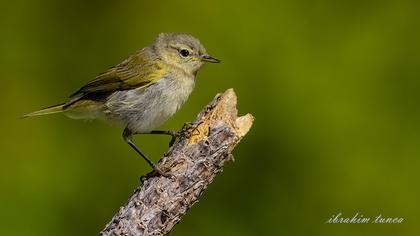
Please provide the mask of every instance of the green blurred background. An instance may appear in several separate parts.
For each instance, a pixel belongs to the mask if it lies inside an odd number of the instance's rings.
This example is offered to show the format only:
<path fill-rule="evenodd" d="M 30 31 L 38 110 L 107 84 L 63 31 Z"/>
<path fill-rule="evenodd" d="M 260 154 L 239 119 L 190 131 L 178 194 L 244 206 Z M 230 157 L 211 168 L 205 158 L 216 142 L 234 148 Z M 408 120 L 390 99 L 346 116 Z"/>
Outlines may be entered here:
<path fill-rule="evenodd" d="M 240 113 L 251 113 L 257 118 L 251 131 L 235 150 L 236 162 L 228 165 L 175 229 L 173 235 L 420 235 L 420 106 L 420 43 L 420 22 L 419 5 L 416 0 L 374 1 L 295 1 L 291 0 L 277 1 L 212 0 L 208 1 L 94 1 L 16 0 L 2 1 L 0 49 L 1 77 L 0 95 L 1 115 L 0 218 L 0 235 L 96 235 L 131 194 L 140 178 L 149 168 L 121 139 L 122 128 L 107 125 L 99 121 L 76 121 L 59 115 L 23 120 L 16 119 L 21 115 L 39 108 L 61 102 L 81 85 L 136 50 L 148 44 L 161 32 L 186 32 L 198 37 L 213 56 L 223 59 L 221 64 L 205 66 L 199 74 L 196 89 L 185 106 L 164 128 L 177 129 L 185 122 L 193 120 L 198 111 L 218 93 L 233 86 L 238 96 Z M 339 211 L 349 218 L 358 212 L 366 216 L 404 217 L 405 223 L 398 225 L 329 225 L 324 222 Z M 136 137 L 136 142 L 155 160 L 167 150 L 168 137 Z"/>

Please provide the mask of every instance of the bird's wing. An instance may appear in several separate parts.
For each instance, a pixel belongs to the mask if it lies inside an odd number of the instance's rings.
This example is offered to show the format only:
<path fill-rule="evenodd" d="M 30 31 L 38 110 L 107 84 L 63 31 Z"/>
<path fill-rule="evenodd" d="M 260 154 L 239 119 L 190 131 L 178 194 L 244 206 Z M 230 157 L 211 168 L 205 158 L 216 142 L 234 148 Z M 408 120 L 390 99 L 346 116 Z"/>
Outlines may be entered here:
<path fill-rule="evenodd" d="M 146 87 L 156 82 L 164 75 L 165 71 L 163 65 L 158 60 L 148 59 L 146 52 L 142 50 L 128 58 L 119 64 L 109 69 L 105 72 L 99 75 L 70 96 L 68 102 L 64 105 L 67 107 L 76 102 L 82 99 L 88 99 L 92 97 L 106 95 L 116 91 L 132 89 L 142 87 Z"/>

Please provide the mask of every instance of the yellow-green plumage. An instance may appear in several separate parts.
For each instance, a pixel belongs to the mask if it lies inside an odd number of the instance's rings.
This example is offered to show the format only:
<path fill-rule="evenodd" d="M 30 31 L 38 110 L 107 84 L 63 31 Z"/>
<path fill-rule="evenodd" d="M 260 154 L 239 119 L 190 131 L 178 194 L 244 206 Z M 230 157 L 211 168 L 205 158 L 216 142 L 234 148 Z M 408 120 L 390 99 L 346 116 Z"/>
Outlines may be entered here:
<path fill-rule="evenodd" d="M 152 44 L 138 51 L 120 63 L 104 72 L 72 94 L 65 103 L 30 113 L 23 117 L 29 117 L 64 112 L 68 117 L 79 119 L 94 119 L 99 118 L 120 123 L 125 128 L 124 137 L 129 144 L 151 164 L 151 163 L 130 140 L 131 134 L 148 133 L 162 124 L 176 112 L 187 99 L 194 87 L 197 72 L 206 61 L 216 63 L 220 61 L 207 55 L 205 49 L 197 39 L 189 35 L 184 34 L 162 33 Z"/>
<path fill-rule="evenodd" d="M 95 101 L 86 97 L 87 94 L 99 94 L 108 93 L 121 90 L 126 90 L 149 86 L 160 79 L 165 74 L 167 67 L 158 60 L 150 60 L 146 54 L 146 50 L 143 49 L 132 55 L 119 64 L 102 73 L 70 96 L 68 101 L 62 104 L 42 109 L 22 116 L 24 118 L 57 113 L 66 112 L 69 117 L 76 118 L 86 116 L 89 118 L 89 114 L 95 110 L 95 105 L 97 109 L 104 104 L 96 102 Z"/>
<path fill-rule="evenodd" d="M 25 118 L 37 116 L 46 115 L 50 114 L 59 113 L 63 112 L 63 104 L 58 104 L 60 105 L 57 105 L 49 107 L 36 111 L 24 115 L 20 118 Z"/>

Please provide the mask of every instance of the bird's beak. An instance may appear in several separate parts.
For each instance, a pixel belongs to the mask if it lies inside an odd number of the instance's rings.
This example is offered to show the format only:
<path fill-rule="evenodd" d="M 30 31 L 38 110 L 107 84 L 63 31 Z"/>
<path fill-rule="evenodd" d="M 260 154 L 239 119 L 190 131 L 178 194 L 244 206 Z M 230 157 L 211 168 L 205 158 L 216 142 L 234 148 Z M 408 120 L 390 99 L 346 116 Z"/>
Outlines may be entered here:
<path fill-rule="evenodd" d="M 215 58 L 208 55 L 201 55 L 199 59 L 204 62 L 217 63 L 221 62 L 220 61 L 220 60 Z"/>

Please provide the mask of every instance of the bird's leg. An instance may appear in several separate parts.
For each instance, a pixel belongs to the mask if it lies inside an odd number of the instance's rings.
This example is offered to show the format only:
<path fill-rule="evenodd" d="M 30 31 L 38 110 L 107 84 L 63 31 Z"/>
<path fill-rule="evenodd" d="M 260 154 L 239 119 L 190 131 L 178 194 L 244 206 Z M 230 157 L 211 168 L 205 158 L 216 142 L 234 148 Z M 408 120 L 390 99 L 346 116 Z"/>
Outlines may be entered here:
<path fill-rule="evenodd" d="M 170 147 L 175 143 L 176 139 L 180 137 L 183 134 L 188 133 L 192 133 L 192 131 L 196 129 L 198 125 L 200 125 L 203 121 L 198 122 L 200 123 L 185 123 L 182 128 L 181 131 L 160 130 L 154 130 L 148 133 L 143 133 L 146 134 L 152 134 L 169 135 L 172 137 L 170 143 L 169 142 L 169 147 Z"/>
<path fill-rule="evenodd" d="M 172 137 L 170 143 L 169 142 L 169 147 L 170 147 L 175 143 L 176 139 L 180 136 L 180 132 L 176 131 L 160 130 L 154 130 L 149 133 L 150 134 L 155 134 L 166 135 L 170 135 Z"/>
<path fill-rule="evenodd" d="M 132 139 L 133 134 L 144 134 L 142 133 L 135 133 L 131 132 L 128 128 L 125 128 L 122 136 L 127 143 L 142 157 L 143 157 L 146 162 L 151 166 L 153 170 L 149 173 L 145 175 L 140 177 L 140 180 L 143 184 L 144 180 L 145 180 L 151 177 L 162 175 L 167 177 L 171 177 L 171 175 L 166 174 L 160 169 L 143 153 L 135 144 Z M 146 134 L 148 133 L 143 133 Z"/>
<path fill-rule="evenodd" d="M 153 169 L 154 170 L 156 170 L 156 167 L 154 163 L 143 153 L 142 152 L 135 144 L 132 139 L 132 137 L 133 133 L 127 128 L 125 128 L 122 135 L 124 140 L 146 161 Z"/>

